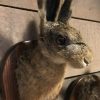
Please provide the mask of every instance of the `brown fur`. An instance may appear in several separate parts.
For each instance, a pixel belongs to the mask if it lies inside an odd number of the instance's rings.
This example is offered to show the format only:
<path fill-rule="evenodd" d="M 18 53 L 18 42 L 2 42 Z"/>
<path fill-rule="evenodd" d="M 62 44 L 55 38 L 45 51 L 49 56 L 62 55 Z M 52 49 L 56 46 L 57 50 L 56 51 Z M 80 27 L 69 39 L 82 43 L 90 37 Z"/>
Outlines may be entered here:
<path fill-rule="evenodd" d="M 29 48 L 32 47 L 32 41 L 31 41 L 27 44 L 28 43 L 19 44 L 19 47 L 23 46 L 21 45 L 26 45 L 26 46 L 25 50 L 23 47 L 22 50 L 21 55 L 16 58 L 17 60 L 17 67 L 15 71 L 17 80 L 19 96 L 20 96 L 20 100 L 55 100 L 61 89 L 64 79 L 65 70 L 67 61 L 71 61 L 71 63 L 75 62 L 79 68 L 79 64 L 81 66 L 87 66 L 92 60 L 92 53 L 90 48 L 84 43 L 80 34 L 76 29 L 71 27 L 67 22 L 67 14 L 66 10 L 64 10 L 65 4 L 64 6 L 61 10 L 61 12 L 64 11 L 65 14 L 61 13 L 59 17 L 59 12 L 58 12 L 56 17 L 54 18 L 60 18 L 58 19 L 60 20 L 55 19 L 59 22 L 56 22 L 48 21 L 44 18 L 46 18 L 44 11 L 45 6 L 43 8 L 41 4 L 40 9 L 40 20 L 41 18 L 40 27 L 40 34 L 37 41 L 37 45 L 33 48 Z M 57 10 L 60 11 L 60 9 Z M 64 20 L 62 20 L 63 17 Z"/>
<path fill-rule="evenodd" d="M 17 68 L 16 72 L 17 80 L 19 87 L 19 91 L 21 100 L 51 100 L 55 98 L 59 93 L 60 90 L 62 86 L 64 75 L 65 68 L 65 64 L 64 63 L 58 64 L 53 61 L 55 59 L 52 59 L 48 57 L 47 57 L 41 53 L 40 48 L 41 47 L 37 47 L 32 54 L 32 59 L 30 61 L 26 62 L 25 62 L 21 60 L 20 61 L 18 64 L 19 67 Z"/>

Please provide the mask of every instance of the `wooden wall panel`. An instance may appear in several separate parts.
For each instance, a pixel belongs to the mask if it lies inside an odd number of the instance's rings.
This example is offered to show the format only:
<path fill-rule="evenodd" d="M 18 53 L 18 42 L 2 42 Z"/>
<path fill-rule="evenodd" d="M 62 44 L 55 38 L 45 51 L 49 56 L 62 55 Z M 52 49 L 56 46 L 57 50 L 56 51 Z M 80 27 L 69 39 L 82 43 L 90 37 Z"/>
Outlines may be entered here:
<path fill-rule="evenodd" d="M 93 20 L 100 21 L 100 0 L 73 0 L 72 3 L 72 8 L 71 6 L 72 10 L 72 16 L 82 18 L 89 19 Z"/>
<path fill-rule="evenodd" d="M 21 41 L 26 40 L 32 39 L 34 38 L 35 40 L 36 36 L 36 33 L 38 33 L 38 24 L 39 18 L 37 13 L 30 12 L 21 10 L 14 9 L 10 8 L 0 7 L 0 60 L 1 58 L 7 49 L 14 44 Z"/>
<path fill-rule="evenodd" d="M 37 0 L 0 0 L 0 4 L 2 4 L 12 6 L 25 8 L 32 9 L 38 9 L 37 4 Z"/>

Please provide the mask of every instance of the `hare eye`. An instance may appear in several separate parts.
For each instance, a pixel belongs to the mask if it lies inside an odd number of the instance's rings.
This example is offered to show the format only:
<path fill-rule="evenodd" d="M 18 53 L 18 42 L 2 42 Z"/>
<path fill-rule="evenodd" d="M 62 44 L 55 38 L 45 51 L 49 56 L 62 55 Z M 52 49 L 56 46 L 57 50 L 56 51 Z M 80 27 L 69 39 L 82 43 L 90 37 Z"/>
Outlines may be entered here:
<path fill-rule="evenodd" d="M 56 40 L 57 44 L 65 46 L 68 45 L 70 40 L 69 41 L 68 37 L 60 35 L 58 35 Z"/>

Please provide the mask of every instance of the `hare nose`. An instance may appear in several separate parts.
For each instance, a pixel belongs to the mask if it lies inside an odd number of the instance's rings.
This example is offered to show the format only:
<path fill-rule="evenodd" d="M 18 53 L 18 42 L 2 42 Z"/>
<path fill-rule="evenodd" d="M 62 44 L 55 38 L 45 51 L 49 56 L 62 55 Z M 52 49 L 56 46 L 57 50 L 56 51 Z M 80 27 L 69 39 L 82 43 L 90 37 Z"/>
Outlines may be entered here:
<path fill-rule="evenodd" d="M 88 66 L 89 62 L 85 57 L 84 59 L 84 63 Z"/>

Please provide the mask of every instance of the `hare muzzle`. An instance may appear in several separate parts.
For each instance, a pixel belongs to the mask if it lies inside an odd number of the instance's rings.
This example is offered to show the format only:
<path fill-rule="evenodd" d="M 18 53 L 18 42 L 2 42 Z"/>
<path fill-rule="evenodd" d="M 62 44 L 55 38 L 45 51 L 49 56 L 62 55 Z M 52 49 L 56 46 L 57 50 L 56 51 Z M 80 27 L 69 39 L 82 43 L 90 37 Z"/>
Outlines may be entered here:
<path fill-rule="evenodd" d="M 72 62 L 77 62 L 77 65 L 78 63 L 81 67 L 85 67 L 89 65 L 93 59 L 93 55 L 91 49 L 84 43 L 79 44 L 75 43 L 77 44 L 72 44 L 66 47 L 66 48 L 68 52 L 67 53 L 67 58 L 68 56 L 70 60 L 71 58 Z"/>

